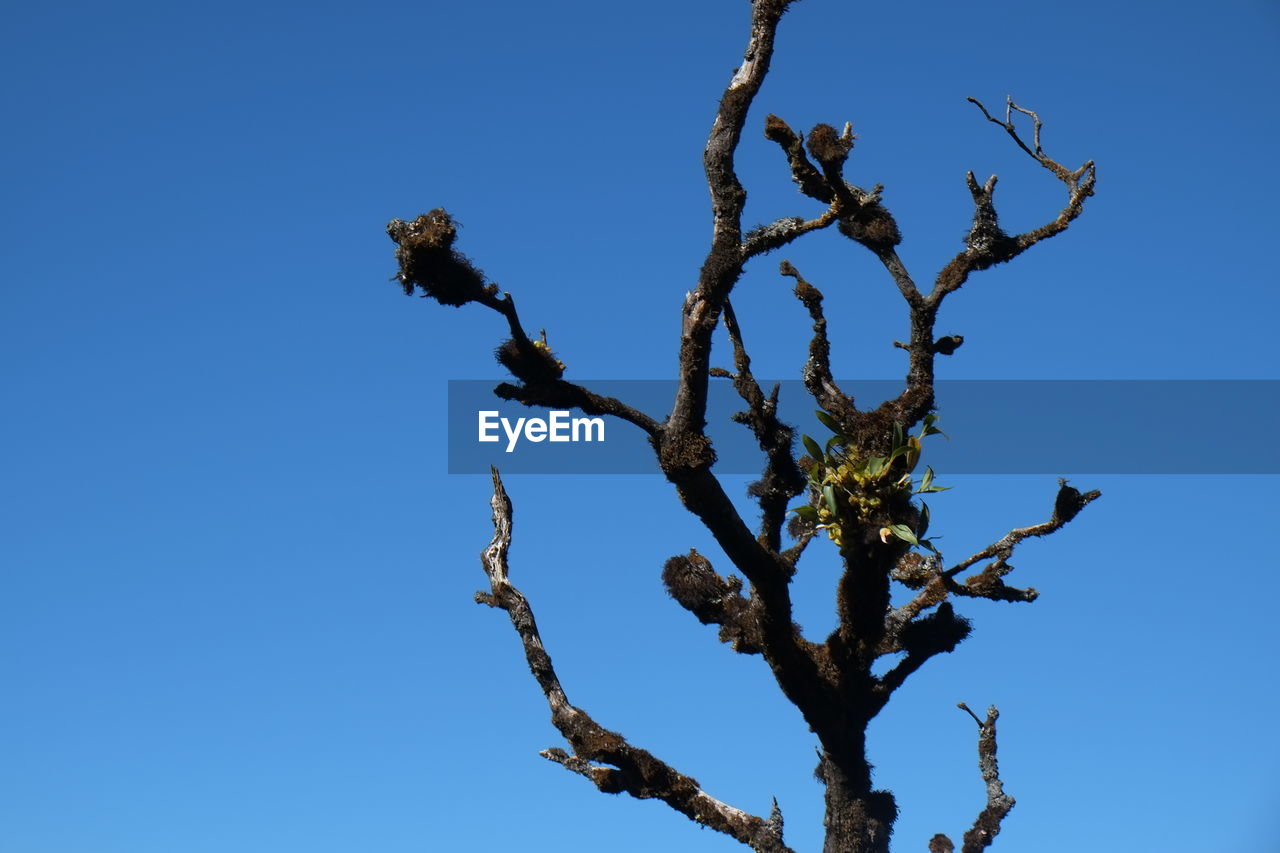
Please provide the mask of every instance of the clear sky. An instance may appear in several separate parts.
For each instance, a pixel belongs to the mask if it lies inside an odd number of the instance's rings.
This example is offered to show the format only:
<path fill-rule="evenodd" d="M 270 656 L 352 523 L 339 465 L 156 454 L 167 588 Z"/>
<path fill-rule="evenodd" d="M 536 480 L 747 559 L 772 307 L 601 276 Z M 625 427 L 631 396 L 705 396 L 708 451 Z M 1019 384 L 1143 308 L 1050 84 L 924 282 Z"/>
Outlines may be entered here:
<path fill-rule="evenodd" d="M 744 0 L 685 3 L 71 3 L 7 3 L 1 42 L 4 190 L 0 303 L 0 685 L 0 849 L 8 853 L 212 853 L 741 849 L 656 803 L 606 797 L 536 753 L 560 743 L 505 616 L 469 601 L 484 580 L 475 557 L 490 535 L 486 477 L 446 475 L 443 409 L 447 379 L 504 377 L 490 355 L 503 330 L 491 311 L 450 309 L 400 294 L 384 222 L 444 205 L 464 224 L 460 247 L 517 298 L 528 327 L 545 328 L 574 379 L 672 377 L 681 297 L 693 283 L 711 229 L 699 157 L 716 102 L 745 44 Z M 1043 114 L 1046 151 L 1068 163 L 1098 161 L 1098 195 L 1073 229 L 1006 267 L 980 274 L 948 301 L 938 331 L 964 334 L 967 344 L 940 367 L 945 378 L 1279 379 L 1274 344 L 1280 11 L 1274 2 L 870 3 L 804 0 L 784 19 L 773 71 L 750 119 L 739 162 L 753 222 L 814 213 L 759 130 L 768 111 L 801 128 L 852 121 L 860 138 L 847 174 L 862 185 L 880 183 L 906 237 L 901 254 L 923 280 L 959 247 L 971 210 L 962 175 L 999 173 L 1002 217 L 1013 230 L 1039 224 L 1059 209 L 1062 189 L 963 100 L 1015 97 Z M 920 850 L 933 832 L 962 833 L 983 803 L 973 724 L 954 704 L 1001 707 L 1001 766 L 1018 802 L 994 850 L 1273 851 L 1278 783 L 1275 477 L 1126 477 L 1097 471 L 947 478 L 955 488 L 933 503 L 934 527 L 953 560 L 1048 512 L 1058 473 L 1105 495 L 1060 535 L 1020 550 L 1014 579 L 1043 593 L 1034 605 L 961 604 L 976 632 L 956 653 L 930 662 L 872 727 L 877 780 L 899 796 L 898 850 Z M 776 795 L 797 850 L 819 849 L 821 804 L 811 736 L 757 659 L 734 656 L 663 593 L 658 570 L 668 555 L 714 548 L 658 476 L 510 478 L 517 519 L 512 574 L 532 601 L 571 699 L 735 805 L 762 813 Z M 895 290 L 865 252 L 832 232 L 781 252 L 826 292 L 839 375 L 899 376 L 905 315 Z M 808 323 L 770 256 L 752 267 L 734 299 L 761 376 L 794 377 L 803 359 Z M 808 557 L 798 582 L 799 620 L 816 633 L 831 627 L 832 553 Z M 1240 407 L 1186 455 L 1246 454 L 1275 431 Z"/>

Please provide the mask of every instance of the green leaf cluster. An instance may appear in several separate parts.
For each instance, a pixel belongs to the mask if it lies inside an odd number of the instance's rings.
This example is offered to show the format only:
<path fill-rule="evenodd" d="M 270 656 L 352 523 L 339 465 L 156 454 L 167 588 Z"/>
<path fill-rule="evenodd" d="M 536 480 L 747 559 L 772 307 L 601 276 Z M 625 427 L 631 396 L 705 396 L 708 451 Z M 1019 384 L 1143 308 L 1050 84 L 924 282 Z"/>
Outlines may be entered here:
<path fill-rule="evenodd" d="M 947 487 L 935 485 L 933 469 L 927 466 L 918 483 L 913 475 L 920 462 L 924 438 L 936 434 L 946 435 L 937 426 L 937 415 L 925 415 L 919 434 L 907 434 L 900 423 L 895 423 L 890 451 L 887 456 L 863 455 L 842 432 L 838 423 L 826 412 L 819 410 L 814 415 L 834 433 L 823 446 L 807 434 L 800 437 L 808 456 L 806 472 L 810 487 L 811 503 L 791 510 L 825 532 L 839 546 L 844 545 L 840 519 L 846 515 L 862 520 L 867 519 L 895 496 L 909 500 L 911 495 L 944 491 Z M 919 522 L 915 531 L 905 524 L 892 524 L 880 530 L 883 541 L 892 535 L 915 546 L 935 550 L 930 540 L 923 538 L 929 523 L 929 509 L 922 501 Z"/>

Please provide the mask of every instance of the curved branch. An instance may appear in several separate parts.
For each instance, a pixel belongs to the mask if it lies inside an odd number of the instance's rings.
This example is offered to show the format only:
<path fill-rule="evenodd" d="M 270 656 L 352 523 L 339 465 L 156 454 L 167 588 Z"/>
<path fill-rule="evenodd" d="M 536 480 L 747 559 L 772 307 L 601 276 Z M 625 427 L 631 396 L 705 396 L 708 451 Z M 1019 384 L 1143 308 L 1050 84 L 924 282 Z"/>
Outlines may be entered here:
<path fill-rule="evenodd" d="M 667 426 L 686 440 L 704 435 L 711 338 L 725 300 L 743 271 L 741 215 L 747 196 L 735 172 L 734 159 L 747 113 L 769 69 L 778 23 L 792 0 L 753 0 L 751 31 L 743 59 L 721 99 L 702 158 L 712 201 L 713 225 L 712 245 L 700 271 L 698 285 L 684 304 L 678 390 Z M 710 465 L 712 456 L 705 452 L 696 458 L 680 462 Z"/>
<path fill-rule="evenodd" d="M 630 745 L 624 737 L 599 725 L 584 710 L 570 703 L 541 640 L 530 603 L 509 580 L 508 553 L 512 535 L 513 508 L 496 468 L 492 468 L 494 537 L 481 554 L 481 562 L 490 583 L 490 591 L 477 593 L 477 602 L 505 610 L 522 641 L 529 667 L 547 699 L 554 725 L 575 751 L 572 755 L 556 747 L 541 752 L 544 757 L 588 778 L 599 790 L 609 793 L 627 793 L 639 799 L 659 799 L 696 822 L 730 836 L 761 853 L 793 853 L 782 840 L 781 817 L 776 808 L 769 819 L 757 817 L 719 801 L 702 790 L 696 780 L 681 773 L 643 749 Z"/>
<path fill-rule="evenodd" d="M 887 702 L 893 692 L 930 659 L 940 654 L 952 652 L 970 633 L 971 627 L 969 620 L 955 614 L 950 602 L 944 601 L 931 614 L 914 620 L 893 625 L 892 644 L 895 650 L 906 651 L 905 657 L 879 679 L 875 689 L 881 703 Z M 882 654 L 881 648 L 876 651 Z"/>

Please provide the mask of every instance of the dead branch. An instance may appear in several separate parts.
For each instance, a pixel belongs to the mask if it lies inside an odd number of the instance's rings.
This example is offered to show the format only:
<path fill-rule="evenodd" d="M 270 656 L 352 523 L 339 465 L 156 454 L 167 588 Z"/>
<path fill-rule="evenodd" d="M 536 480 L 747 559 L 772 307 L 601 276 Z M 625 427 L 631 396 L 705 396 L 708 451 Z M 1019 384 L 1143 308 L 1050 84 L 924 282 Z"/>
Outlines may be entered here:
<path fill-rule="evenodd" d="M 894 579 L 919 592 L 908 602 L 886 613 L 884 632 L 877 650 L 878 657 L 904 651 L 903 636 L 914 625 L 920 624 L 921 614 L 944 603 L 951 595 L 992 600 L 1031 602 L 1039 596 L 1034 588 L 1022 589 L 1006 585 L 1003 580 L 1015 567 L 1008 561 L 1019 543 L 1029 538 L 1048 536 L 1065 526 L 1086 506 L 1102 494 L 1097 489 L 1083 494 L 1060 479 L 1058 493 L 1050 520 L 1037 525 L 1012 530 L 998 541 L 943 571 L 938 557 L 908 554 L 900 561 L 893 574 Z M 910 655 L 882 678 L 878 690 L 886 696 L 928 659 L 918 654 Z M 995 557 L 994 561 L 962 583 L 955 581 L 958 575 L 982 560 Z"/>
<path fill-rule="evenodd" d="M 1096 167 L 1092 159 L 1071 171 L 1044 153 L 1040 142 L 1042 123 L 1038 114 L 1015 104 L 1011 97 L 1006 100 L 1006 119 L 1002 121 L 992 116 L 980 101 L 970 96 L 969 101 L 978 107 L 987 120 L 1002 127 L 1020 148 L 1061 181 L 1068 190 L 1068 202 L 1055 219 L 1034 230 L 1010 237 L 999 228 L 993 201 L 996 177 L 992 176 L 980 187 L 971 171 L 967 176 L 967 184 L 975 203 L 975 213 L 964 251 L 956 255 L 939 274 L 934 289 L 927 299 L 936 306 L 940 305 L 945 296 L 962 286 L 972 272 L 1011 260 L 1037 243 L 1061 233 L 1079 216 L 1088 197 L 1093 195 L 1096 182 Z M 1013 122 L 1014 111 L 1030 116 L 1034 124 L 1033 146 L 1029 146 L 1022 140 Z"/>
<path fill-rule="evenodd" d="M 963 701 L 957 706 L 968 713 L 977 722 L 980 732 L 978 746 L 979 768 L 986 787 L 987 804 L 975 820 L 973 825 L 963 836 L 962 853 L 979 853 L 989 847 L 1001 830 L 1001 823 L 1013 808 L 1016 802 L 1012 796 L 1005 794 L 999 774 L 997 759 L 996 721 L 999 716 L 998 708 L 989 706 L 985 721 L 978 718 Z"/>
<path fill-rule="evenodd" d="M 599 790 L 608 793 L 627 793 L 639 799 L 659 799 L 694 821 L 728 835 L 762 853 L 793 853 L 782 840 L 780 814 L 774 804 L 774 812 L 767 820 L 722 803 L 702 790 L 696 780 L 679 772 L 644 749 L 632 746 L 621 734 L 603 728 L 582 709 L 570 703 L 544 647 L 528 600 L 509 580 L 508 554 L 512 536 L 513 508 L 496 467 L 492 471 L 494 493 L 491 502 L 494 530 L 493 538 L 481 554 L 481 562 L 490 584 L 490 591 L 477 593 L 477 601 L 506 611 L 523 644 L 527 662 L 548 703 L 553 723 L 573 749 L 572 754 L 556 747 L 544 751 L 541 755 L 591 780 Z"/>
<path fill-rule="evenodd" d="M 975 820 L 974 824 L 963 836 L 962 853 L 979 853 L 989 847 L 1000 831 L 1002 822 L 1016 804 L 1015 798 L 1004 793 L 997 762 L 996 721 L 1000 714 L 995 706 L 990 706 L 985 721 L 977 716 L 964 702 L 956 705 L 971 716 L 979 726 L 980 734 L 978 746 L 980 771 L 987 790 L 987 804 Z M 928 847 L 930 853 L 953 853 L 955 845 L 946 835 L 939 833 L 930 839 Z"/>
<path fill-rule="evenodd" d="M 826 204 L 834 204 L 838 195 L 829 183 L 827 177 L 810 162 L 804 150 L 804 140 L 783 120 L 775 115 L 771 114 L 766 116 L 764 134 L 766 138 L 778 144 L 787 158 L 793 180 L 802 194 Z M 851 149 L 853 137 L 850 126 L 846 127 Z"/>
<path fill-rule="evenodd" d="M 548 382 L 516 385 L 511 383 L 501 383 L 494 388 L 495 395 L 502 399 L 518 402 L 528 406 L 555 409 L 575 408 L 589 415 L 609 415 L 637 426 L 653 438 L 661 434 L 662 428 L 660 423 L 642 412 L 613 397 L 596 394 L 584 386 L 559 379 Z"/>

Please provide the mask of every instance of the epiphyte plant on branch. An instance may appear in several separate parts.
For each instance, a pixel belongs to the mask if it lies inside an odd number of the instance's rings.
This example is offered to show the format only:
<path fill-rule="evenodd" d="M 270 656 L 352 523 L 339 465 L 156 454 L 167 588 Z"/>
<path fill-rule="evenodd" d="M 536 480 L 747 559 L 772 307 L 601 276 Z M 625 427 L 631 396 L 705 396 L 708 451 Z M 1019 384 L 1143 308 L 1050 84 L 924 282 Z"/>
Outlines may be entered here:
<path fill-rule="evenodd" d="M 568 408 L 619 418 L 646 432 L 660 468 L 686 508 L 702 521 L 740 576 L 723 573 L 696 550 L 670 558 L 661 573 L 670 596 L 739 653 L 762 657 L 786 698 L 796 706 L 819 742 L 817 777 L 825 786 L 824 853 L 887 852 L 898 810 L 892 793 L 874 788 L 866 751 L 867 727 L 905 680 L 935 655 L 952 651 L 969 633 L 969 621 L 955 612 L 954 599 L 1031 602 L 1038 593 L 1005 584 L 1018 543 L 1058 531 L 1100 494 L 1060 483 L 1048 521 L 1013 530 L 977 553 L 948 565 L 928 533 L 928 507 L 918 496 L 940 490 L 929 467 L 916 479 L 925 439 L 937 431 L 934 386 L 936 355 L 952 355 L 964 341 L 959 335 L 935 336 L 935 321 L 944 300 L 975 272 L 1011 260 L 1032 246 L 1067 229 L 1094 191 L 1096 171 L 1092 160 L 1072 171 L 1043 153 L 1040 116 L 1008 100 L 1004 121 L 977 107 L 1067 188 L 1067 203 L 1049 222 L 1021 234 L 1003 232 L 995 212 L 995 175 L 980 184 L 971 172 L 965 178 L 975 209 L 962 249 L 944 266 L 924 293 L 896 251 L 902 236 L 878 185 L 866 190 L 846 180 L 843 169 L 856 141 L 851 129 L 819 124 L 804 137 L 774 114 L 764 120 L 764 136 L 779 146 L 800 193 L 822 205 L 815 217 L 788 216 L 746 232 L 741 225 L 746 193 L 735 170 L 735 154 L 752 103 L 769 69 L 777 26 L 793 0 L 754 0 L 745 55 L 721 98 L 702 158 L 712 199 L 713 232 L 705 261 L 683 304 L 676 392 L 669 414 L 660 422 L 623 402 L 565 379 L 566 367 L 541 335 L 533 340 L 522 325 L 513 300 L 455 248 L 457 225 L 444 209 L 389 224 L 403 288 L 455 307 L 477 302 L 505 318 L 510 337 L 497 347 L 497 359 L 515 378 L 494 388 L 498 397 L 535 407 Z M 906 302 L 910 323 L 907 373 L 901 394 L 873 408 L 861 408 L 833 377 L 823 294 L 786 260 L 779 265 L 813 324 L 802 378 L 832 436 L 823 444 L 805 435 L 798 457 L 794 430 L 777 416 L 778 387 L 767 394 L 755 377 L 730 296 L 749 261 L 830 226 L 877 257 Z M 507 612 L 567 749 L 551 747 L 541 754 L 608 792 L 658 801 L 762 853 L 789 852 L 777 803 L 769 816 L 753 815 L 714 798 L 691 777 L 603 725 L 569 700 L 539 634 L 530 603 L 508 577 L 513 509 L 498 472 L 493 470 L 493 538 L 481 555 L 490 586 L 476 600 Z M 735 419 L 751 430 L 763 456 L 763 476 L 748 489 L 760 512 L 754 531 L 730 499 L 712 468 L 717 455 L 705 430 L 710 379 L 728 379 L 746 406 Z M 836 591 L 837 627 L 823 639 L 807 638 L 793 620 L 791 586 L 802 556 L 813 540 L 831 539 L 842 563 Z M 963 853 L 987 849 L 1013 806 L 996 767 L 996 708 L 981 718 L 962 706 L 977 721 L 979 765 L 987 803 L 963 837 Z M 713 332 L 723 322 L 731 348 L 732 368 L 711 367 Z M 956 848 L 945 834 L 927 841 L 933 853 Z M 1014 121 L 1021 115 L 1032 121 L 1033 141 L 1025 141 Z M 907 591 L 894 606 L 894 583 Z"/>

